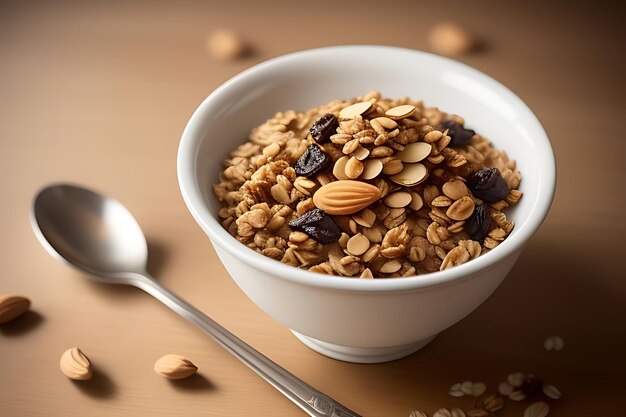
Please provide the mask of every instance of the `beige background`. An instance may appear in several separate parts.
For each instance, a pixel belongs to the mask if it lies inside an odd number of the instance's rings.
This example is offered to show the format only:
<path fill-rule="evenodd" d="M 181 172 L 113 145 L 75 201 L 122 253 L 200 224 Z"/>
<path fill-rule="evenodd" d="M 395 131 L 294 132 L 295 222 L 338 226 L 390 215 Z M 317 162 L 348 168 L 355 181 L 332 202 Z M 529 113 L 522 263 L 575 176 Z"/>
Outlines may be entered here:
<path fill-rule="evenodd" d="M 281 365 L 365 416 L 405 416 L 415 407 L 431 413 L 441 406 L 471 407 L 471 399 L 448 397 L 448 386 L 467 379 L 484 381 L 492 390 L 511 371 L 531 372 L 560 387 L 565 397 L 553 405 L 553 416 L 593 416 L 616 408 L 626 388 L 625 333 L 624 218 L 624 87 L 623 20 L 610 4 L 592 6 L 519 2 L 354 2 L 162 3 L 146 2 L 1 2 L 0 12 L 0 293 L 21 293 L 33 298 L 33 313 L 0 328 L 0 416 L 303 416 L 291 403 L 210 340 L 139 290 L 97 286 L 48 256 L 33 237 L 28 220 L 29 203 L 37 188 L 54 180 L 84 183 L 120 199 L 136 215 L 153 245 L 151 269 L 161 281 Z M 484 52 L 460 58 L 506 84 L 533 108 L 551 137 L 558 161 L 559 188 L 548 220 L 531 242 L 506 281 L 484 305 L 417 354 L 394 363 L 366 366 L 334 361 L 312 352 L 249 301 L 223 270 L 209 242 L 187 212 L 176 184 L 175 159 L 180 134 L 190 114 L 204 97 L 230 76 L 257 62 L 291 51 L 333 44 L 389 44 L 425 50 L 427 29 L 437 20 L 457 20 L 487 41 Z M 256 55 L 224 65 L 214 62 L 204 51 L 205 35 L 218 26 L 230 26 L 255 43 Z M 173 384 L 152 373 L 153 362 L 164 353 L 187 354 L 200 368 L 200 376 Z M 94 380 L 75 384 L 59 374 L 58 359 L 65 348 L 79 345 L 97 366 Z M 543 351 L 543 338 L 555 334 L 564 336 L 567 348 L 559 353 Z M 521 416 L 524 405 L 508 403 L 500 416 Z"/>

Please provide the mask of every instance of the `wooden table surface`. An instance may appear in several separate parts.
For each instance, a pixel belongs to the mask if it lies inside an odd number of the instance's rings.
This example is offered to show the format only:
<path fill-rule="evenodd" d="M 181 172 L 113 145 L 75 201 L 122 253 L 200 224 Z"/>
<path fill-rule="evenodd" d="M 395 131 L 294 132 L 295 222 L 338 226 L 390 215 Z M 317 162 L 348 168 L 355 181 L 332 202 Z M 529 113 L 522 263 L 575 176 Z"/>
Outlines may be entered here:
<path fill-rule="evenodd" d="M 86 281 L 79 273 L 53 260 L 33 238 L 27 212 L 36 189 L 49 182 L 68 181 L 89 185 L 121 200 L 137 216 L 151 243 L 150 269 L 160 280 L 282 366 L 365 416 L 406 416 L 414 407 L 431 413 L 440 407 L 471 407 L 472 399 L 448 397 L 448 386 L 463 380 L 484 381 L 491 391 L 513 371 L 531 372 L 562 389 L 563 399 L 550 401 L 553 416 L 622 415 L 616 411 L 626 389 L 626 277 L 623 271 L 625 224 L 624 162 L 624 25 L 615 8 L 600 4 L 505 2 L 310 2 L 49 2 L 3 1 L 0 12 L 0 293 L 25 294 L 33 300 L 33 312 L 0 329 L 0 414 L 4 416 L 300 416 L 305 414 L 200 332 L 139 290 L 106 287 Z M 558 190 L 551 213 L 503 284 L 481 307 L 416 354 L 388 364 L 354 365 L 326 358 L 301 345 L 286 328 L 269 318 L 237 288 L 218 260 L 211 244 L 186 210 L 177 185 L 175 165 L 178 142 L 187 120 L 201 100 L 226 79 L 257 62 L 296 50 L 338 44 L 387 44 L 426 50 L 427 29 L 441 19 L 459 22 L 486 41 L 486 49 L 460 59 L 492 76 L 519 94 L 537 114 L 551 137 L 558 162 Z M 253 43 L 255 55 L 226 65 L 215 62 L 205 51 L 205 37 L 212 29 L 232 27 Z M 172 384 L 152 371 L 155 359 L 168 352 L 189 356 L 201 369 L 198 377 Z M 59 373 L 58 362 L 62 351 L 77 345 L 90 357 L 97 371 L 92 381 L 74 383 Z M 562 352 L 545 352 L 542 341 L 550 335 L 562 335 L 567 345 Z M 521 416 L 526 405 L 509 402 L 499 416 Z"/>

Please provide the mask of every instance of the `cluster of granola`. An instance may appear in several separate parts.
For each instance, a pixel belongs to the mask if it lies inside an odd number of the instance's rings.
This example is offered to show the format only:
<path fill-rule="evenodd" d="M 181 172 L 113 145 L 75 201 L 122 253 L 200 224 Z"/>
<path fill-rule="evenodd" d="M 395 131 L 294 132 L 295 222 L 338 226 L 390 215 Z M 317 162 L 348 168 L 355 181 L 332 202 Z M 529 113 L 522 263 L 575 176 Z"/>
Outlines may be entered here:
<path fill-rule="evenodd" d="M 464 126 L 464 120 L 408 98 L 393 100 L 384 98 L 377 92 L 345 101 L 337 100 L 305 112 L 288 111 L 279 113 L 252 131 L 248 141 L 233 151 L 225 161 L 219 182 L 212 187 L 222 206 L 219 215 L 222 225 L 242 243 L 262 254 L 287 264 L 319 273 L 364 278 L 384 278 L 417 275 L 446 269 L 469 261 L 494 248 L 511 233 L 515 223 L 507 219 L 503 210 L 516 203 L 523 195 L 518 189 L 521 178 L 514 160 L 509 160 L 505 152 L 497 149 L 485 138 Z"/>

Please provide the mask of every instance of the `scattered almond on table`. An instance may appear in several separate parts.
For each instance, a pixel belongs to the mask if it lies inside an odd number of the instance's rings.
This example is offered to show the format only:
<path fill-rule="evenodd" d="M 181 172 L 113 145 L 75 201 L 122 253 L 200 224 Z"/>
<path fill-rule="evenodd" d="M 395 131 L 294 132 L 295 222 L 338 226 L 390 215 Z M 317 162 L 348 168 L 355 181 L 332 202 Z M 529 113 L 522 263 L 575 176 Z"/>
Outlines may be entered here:
<path fill-rule="evenodd" d="M 0 324 L 7 323 L 19 317 L 28 311 L 32 302 L 27 298 L 22 296 L 14 295 L 0 295 Z"/>
<path fill-rule="evenodd" d="M 476 47 L 476 40 L 469 32 L 457 24 L 447 22 L 445 23 L 440 23 L 431 28 L 428 39 L 431 49 L 438 54 L 449 56 L 457 56 L 468 52 Z"/>
<path fill-rule="evenodd" d="M 86 355 L 77 347 L 72 347 L 64 352 L 60 360 L 60 368 L 63 374 L 69 378 L 75 380 L 89 380 L 92 376 L 92 367 L 90 362 Z"/>
<path fill-rule="evenodd" d="M 549 405 L 544 402 L 536 402 L 527 407 L 524 413 L 524 417 L 546 417 L 549 412 Z"/>
<path fill-rule="evenodd" d="M 176 354 L 167 354 L 157 360 L 154 366 L 154 371 L 158 374 L 173 380 L 183 379 L 194 375 L 198 369 L 191 361 L 183 356 Z"/>
<path fill-rule="evenodd" d="M 232 30 L 224 29 L 213 31 L 207 38 L 207 48 L 209 53 L 216 59 L 223 62 L 235 60 L 244 56 L 249 50 L 249 48 L 241 36 Z"/>

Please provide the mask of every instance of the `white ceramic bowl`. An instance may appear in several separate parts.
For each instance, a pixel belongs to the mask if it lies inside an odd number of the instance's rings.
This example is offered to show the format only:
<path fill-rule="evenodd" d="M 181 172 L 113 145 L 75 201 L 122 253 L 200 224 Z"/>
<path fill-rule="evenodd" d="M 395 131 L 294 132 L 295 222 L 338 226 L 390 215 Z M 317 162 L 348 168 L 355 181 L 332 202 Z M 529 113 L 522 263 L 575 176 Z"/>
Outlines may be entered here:
<path fill-rule="evenodd" d="M 178 178 L 183 197 L 192 215 L 209 237 L 225 267 L 242 290 L 263 310 L 290 329 L 305 344 L 320 353 L 341 360 L 367 363 L 388 361 L 405 356 L 421 348 L 440 332 L 462 319 L 482 303 L 504 279 L 517 259 L 523 246 L 542 223 L 550 207 L 555 189 L 555 161 L 548 138 L 539 121 L 521 99 L 497 81 L 470 67 L 452 60 L 414 50 L 377 46 L 341 46 L 304 51 L 276 58 L 252 67 L 226 82 L 209 96 L 194 113 L 183 133 L 178 156 Z M 445 271 L 409 278 L 365 280 L 320 275 L 286 265 L 259 254 L 241 244 L 222 228 L 217 219 L 218 205 L 210 186 L 217 181 L 222 161 L 237 145 L 245 141 L 250 130 L 278 111 L 293 109 L 305 110 L 336 98 L 349 98 L 377 89 L 386 97 L 410 96 L 465 118 L 466 125 L 486 136 L 517 161 L 523 176 L 521 188 L 525 195 L 508 216 L 516 221 L 516 228 L 507 239 L 492 251 L 468 263 Z"/>

